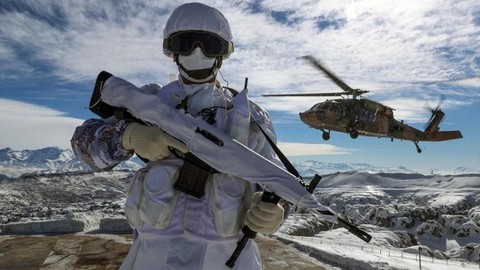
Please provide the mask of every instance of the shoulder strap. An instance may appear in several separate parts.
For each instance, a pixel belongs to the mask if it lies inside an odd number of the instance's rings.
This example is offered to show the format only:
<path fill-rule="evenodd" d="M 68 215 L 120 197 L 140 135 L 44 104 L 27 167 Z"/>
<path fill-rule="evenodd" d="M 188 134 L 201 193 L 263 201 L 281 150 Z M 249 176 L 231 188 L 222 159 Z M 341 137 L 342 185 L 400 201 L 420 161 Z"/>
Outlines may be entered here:
<path fill-rule="evenodd" d="M 288 159 L 282 152 L 269 136 L 267 134 L 256 120 L 252 117 L 251 118 L 251 119 L 258 127 L 264 135 L 271 146 L 278 156 L 281 161 L 289 172 L 295 176 L 300 178 L 301 179 L 302 178 L 299 174 L 298 172 Z"/>
<path fill-rule="evenodd" d="M 302 179 L 298 172 L 288 159 L 282 152 L 278 147 L 263 129 L 254 117 L 250 117 L 252 121 L 256 124 L 267 140 L 277 155 L 288 171 L 289 172 L 295 176 L 301 179 Z M 231 92 L 233 96 L 236 96 L 239 92 L 236 90 L 232 88 L 223 86 L 223 88 L 224 88 Z M 247 84 L 247 81 L 244 83 Z"/>

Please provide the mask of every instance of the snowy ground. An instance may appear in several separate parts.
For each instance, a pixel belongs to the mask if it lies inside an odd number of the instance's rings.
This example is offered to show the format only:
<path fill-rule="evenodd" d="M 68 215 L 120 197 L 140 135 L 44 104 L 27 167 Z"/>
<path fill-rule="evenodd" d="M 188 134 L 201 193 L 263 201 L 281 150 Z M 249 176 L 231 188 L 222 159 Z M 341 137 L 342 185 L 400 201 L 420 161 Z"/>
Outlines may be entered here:
<path fill-rule="evenodd" d="M 322 222 L 310 214 L 293 214 L 275 236 L 288 243 L 292 242 L 298 248 L 325 262 L 348 269 L 419 269 L 421 263 L 421 269 L 460 269 L 467 268 L 480 269 L 480 175 L 460 175 L 450 176 L 388 173 L 374 174 L 362 172 L 348 172 L 325 176 L 316 192 L 317 197 L 340 213 L 345 214 L 373 236 L 372 241 L 368 244 L 350 234 L 344 229 L 324 230 L 324 226 L 318 225 Z"/>
<path fill-rule="evenodd" d="M 474 269 L 480 269 L 479 264 L 464 260 L 454 259 L 447 260 L 433 257 L 427 252 L 428 248 L 424 249 L 419 253 L 418 246 L 402 249 L 389 248 L 375 245 L 374 244 L 352 243 L 346 240 L 339 241 L 339 236 L 344 237 L 343 233 L 340 228 L 340 232 L 332 231 L 323 236 L 311 237 L 298 237 L 280 234 L 276 234 L 279 240 L 287 244 L 291 244 L 296 248 L 323 262 L 328 263 L 332 266 L 330 269 L 336 269 L 335 266 L 344 269 L 420 269 L 433 270 Z"/>
<path fill-rule="evenodd" d="M 331 265 L 331 269 L 419 269 L 420 262 L 422 269 L 479 269 L 480 244 L 480 175 L 430 176 L 415 174 L 373 174 L 362 172 L 345 172 L 324 177 L 315 193 L 322 203 L 329 205 L 337 211 L 348 216 L 374 237 L 368 245 L 342 228 L 332 229 L 331 224 L 326 224 L 313 215 L 303 212 L 293 213 L 274 237 L 292 245 L 313 257 Z M 31 174 L 15 179 L 0 180 L 0 225 L 3 234 L 40 234 L 89 231 L 116 232 L 128 229 L 121 207 L 124 199 L 123 191 L 128 184 L 130 172 L 112 172 L 108 173 L 83 173 Z M 419 257 L 419 246 L 422 250 Z"/>

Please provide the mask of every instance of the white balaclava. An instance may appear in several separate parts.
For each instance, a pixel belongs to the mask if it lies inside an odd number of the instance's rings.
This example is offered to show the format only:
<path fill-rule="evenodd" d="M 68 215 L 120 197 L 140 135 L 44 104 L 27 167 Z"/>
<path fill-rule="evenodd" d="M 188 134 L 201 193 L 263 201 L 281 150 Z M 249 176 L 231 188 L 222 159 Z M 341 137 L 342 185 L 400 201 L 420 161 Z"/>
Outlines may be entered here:
<path fill-rule="evenodd" d="M 164 39 L 175 33 L 187 31 L 195 31 L 212 33 L 228 42 L 231 48 L 227 54 L 216 57 L 209 57 L 205 56 L 201 48 L 197 46 L 190 55 L 179 55 L 174 52 L 170 51 L 164 46 L 163 50 L 164 54 L 175 59 L 179 69 L 180 74 L 187 79 L 196 83 L 202 83 L 212 80 L 216 75 L 221 66 L 223 59 L 227 58 L 233 50 L 232 36 L 229 24 L 227 20 L 220 11 L 212 7 L 199 3 L 188 3 L 179 6 L 173 11 L 166 24 L 164 31 Z"/>
<path fill-rule="evenodd" d="M 179 69 L 180 74 L 184 77 L 193 82 L 200 83 L 209 81 L 214 78 L 218 71 L 221 65 L 221 61 L 220 57 L 213 58 L 205 56 L 201 48 L 197 46 L 190 55 L 178 55 L 177 62 Z"/>

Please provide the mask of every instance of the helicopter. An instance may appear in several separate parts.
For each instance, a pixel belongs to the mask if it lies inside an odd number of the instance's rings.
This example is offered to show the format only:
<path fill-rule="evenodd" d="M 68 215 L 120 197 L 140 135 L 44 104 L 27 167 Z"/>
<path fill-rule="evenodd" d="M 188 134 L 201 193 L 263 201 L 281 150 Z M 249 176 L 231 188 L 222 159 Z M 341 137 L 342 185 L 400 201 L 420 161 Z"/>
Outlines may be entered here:
<path fill-rule="evenodd" d="M 353 140 L 361 136 L 368 136 L 372 137 L 396 139 L 412 141 L 414 144 L 418 153 L 423 152 L 419 146 L 419 141 L 428 141 L 435 142 L 463 138 L 462 134 L 459 130 L 451 131 L 440 131 L 439 125 L 446 114 L 440 108 L 440 101 L 437 107 L 430 109 L 432 114 L 426 125 L 424 131 L 415 128 L 404 123 L 403 120 L 398 120 L 394 118 L 393 108 L 367 98 L 362 98 L 362 95 L 370 91 L 358 89 L 354 89 L 349 86 L 311 55 L 307 55 L 302 57 L 315 67 L 321 71 L 331 80 L 343 90 L 343 92 L 325 93 L 272 94 L 266 94 L 261 96 L 270 97 L 289 97 L 293 96 L 312 97 L 343 97 L 338 99 L 327 100 L 323 102 L 317 103 L 307 110 L 299 113 L 300 120 L 311 127 L 322 131 L 322 138 L 326 141 L 330 139 L 330 132 L 333 131 L 348 133 Z"/>

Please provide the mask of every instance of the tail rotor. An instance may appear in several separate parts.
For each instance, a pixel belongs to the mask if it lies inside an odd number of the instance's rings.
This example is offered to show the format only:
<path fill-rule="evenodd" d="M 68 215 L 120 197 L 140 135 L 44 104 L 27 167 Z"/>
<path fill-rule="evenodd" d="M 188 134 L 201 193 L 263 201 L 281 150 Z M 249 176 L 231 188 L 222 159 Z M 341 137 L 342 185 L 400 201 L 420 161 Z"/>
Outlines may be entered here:
<path fill-rule="evenodd" d="M 443 119 L 445 114 L 443 112 L 440 108 L 441 104 L 445 101 L 445 96 L 441 95 L 436 107 L 434 108 L 430 107 L 427 102 L 425 106 L 425 108 L 431 111 L 431 116 L 425 126 L 425 133 L 429 133 L 434 132 L 439 130 L 439 125 Z"/>

